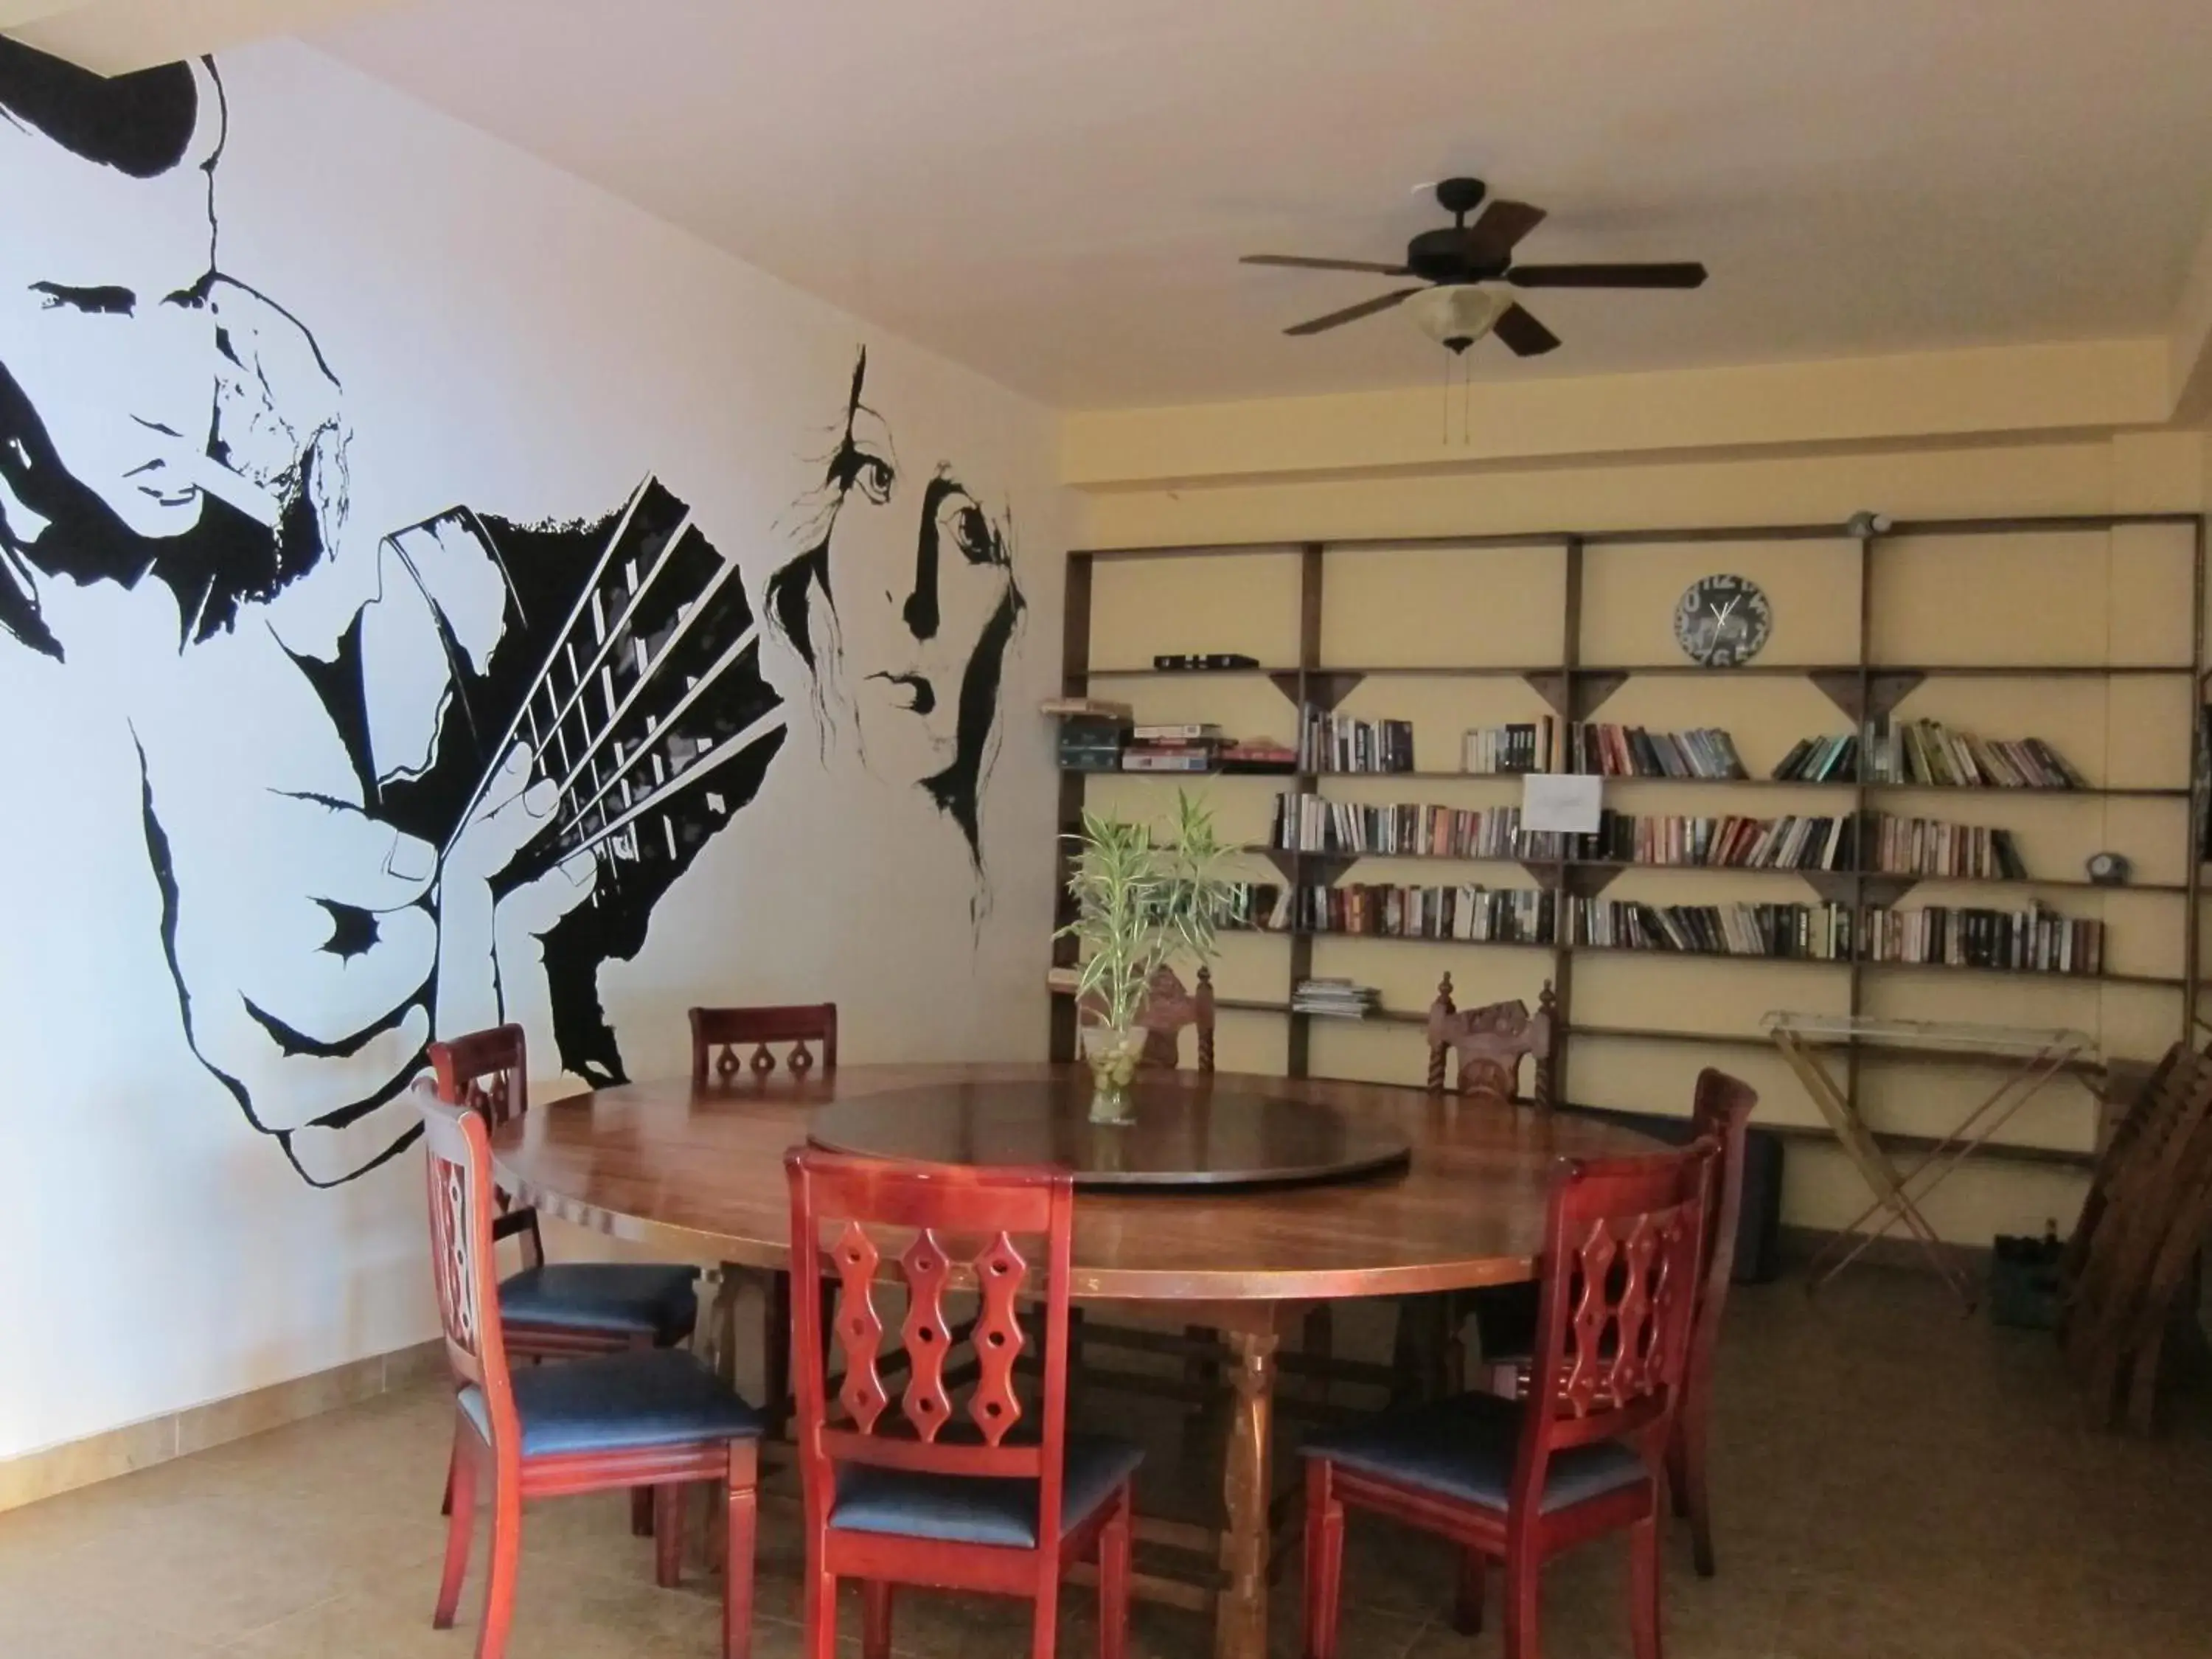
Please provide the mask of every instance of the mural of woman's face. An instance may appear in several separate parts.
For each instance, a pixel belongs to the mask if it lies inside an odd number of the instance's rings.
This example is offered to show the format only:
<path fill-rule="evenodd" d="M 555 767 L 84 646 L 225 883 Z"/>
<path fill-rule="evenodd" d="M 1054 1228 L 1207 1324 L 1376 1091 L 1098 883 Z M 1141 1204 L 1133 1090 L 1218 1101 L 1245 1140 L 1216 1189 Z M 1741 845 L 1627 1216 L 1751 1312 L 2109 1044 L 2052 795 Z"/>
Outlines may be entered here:
<path fill-rule="evenodd" d="M 851 709 L 862 763 L 876 775 L 915 785 L 958 824 L 979 873 L 982 866 L 980 794 L 994 754 L 1006 663 L 1024 605 L 1014 574 L 1007 523 L 994 516 L 948 462 L 923 476 L 902 471 L 884 418 L 863 398 L 867 356 L 860 354 L 850 383 L 843 434 L 830 459 L 821 489 L 805 497 L 792 531 L 804 549 L 770 577 L 766 599 L 773 623 L 816 678 L 817 706 Z"/>
<path fill-rule="evenodd" d="M 88 161 L 0 112 L 0 362 L 30 404 L 62 467 L 141 537 L 170 538 L 198 525 L 204 505 L 198 479 L 214 428 L 217 366 L 216 323 L 208 304 L 215 258 L 211 172 L 190 160 L 146 179 Z M 30 203 L 70 202 L 70 213 L 35 212 Z"/>
<path fill-rule="evenodd" d="M 951 767 L 960 756 L 963 684 L 1013 584 L 1004 536 L 963 485 L 942 470 L 918 488 L 901 479 L 883 503 L 848 498 L 832 549 L 833 581 L 854 596 L 845 618 L 847 653 L 863 748 L 873 768 L 916 781 Z"/>

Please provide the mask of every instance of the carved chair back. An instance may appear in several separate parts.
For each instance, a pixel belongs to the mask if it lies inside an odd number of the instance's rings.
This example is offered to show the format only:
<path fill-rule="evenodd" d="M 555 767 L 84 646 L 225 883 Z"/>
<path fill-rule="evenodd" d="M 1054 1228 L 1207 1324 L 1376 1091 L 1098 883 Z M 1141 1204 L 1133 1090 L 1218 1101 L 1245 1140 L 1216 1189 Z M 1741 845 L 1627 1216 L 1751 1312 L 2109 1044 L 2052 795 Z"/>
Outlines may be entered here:
<path fill-rule="evenodd" d="M 1558 1452 L 1602 1440 L 1629 1441 L 1650 1461 L 1662 1455 L 1686 1376 L 1717 1142 L 1703 1138 L 1686 1151 L 1628 1158 L 1565 1162 L 1555 1178 L 1548 1205 L 1536 1339 L 1511 1500 L 1530 1516 L 1540 1512 L 1548 1461 Z"/>
<path fill-rule="evenodd" d="M 804 1081 L 817 1063 L 811 1044 L 819 1045 L 819 1067 L 825 1073 L 836 1071 L 837 1060 L 837 1011 L 834 1003 L 750 1007 L 693 1007 L 689 1011 L 692 1031 L 693 1086 L 735 1084 L 747 1067 L 757 1079 L 765 1080 L 775 1072 L 779 1062 L 770 1044 L 790 1044 L 782 1063 L 794 1080 Z M 747 1044 L 752 1048 L 749 1058 L 739 1054 Z"/>
<path fill-rule="evenodd" d="M 1147 1033 L 1139 1062 L 1171 1070 L 1180 1065 L 1180 1034 L 1187 1025 L 1196 1028 L 1196 1069 L 1202 1073 L 1215 1070 L 1215 995 L 1209 967 L 1199 967 L 1196 990 L 1188 990 L 1172 969 L 1164 965 L 1153 975 L 1136 1024 Z"/>
<path fill-rule="evenodd" d="M 528 1108 L 526 1044 L 522 1026 L 510 1024 L 430 1043 L 427 1048 L 440 1102 L 475 1114 L 489 1132 L 525 1115 Z M 495 1199 L 500 1212 L 491 1224 L 492 1241 L 520 1236 L 526 1267 L 542 1265 L 544 1255 L 534 1207 L 512 1208 L 507 1194 L 497 1193 Z"/>
<path fill-rule="evenodd" d="M 971 1478 L 1030 1478 L 1039 1481 L 1038 1549 L 1046 1560 L 1057 1560 L 1068 1338 L 1073 1180 L 1066 1171 L 875 1162 L 800 1148 L 786 1157 L 790 1187 L 798 1439 L 809 1525 L 826 1526 L 839 1465 L 857 1464 Z M 1031 1422 L 1015 1389 L 1016 1362 L 1028 1342 L 1017 1301 L 1038 1304 L 1043 1355 L 1042 1396 Z M 876 1297 L 894 1284 L 905 1292 L 906 1310 L 895 1338 L 908 1370 L 905 1387 L 895 1401 L 879 1368 L 889 1333 Z M 836 1285 L 831 1333 L 844 1366 L 833 1397 L 823 1317 L 829 1297 L 814 1293 L 809 1280 Z M 948 1292 L 973 1294 L 977 1310 L 963 1335 L 944 1305 Z M 972 1349 L 973 1384 L 963 1380 L 969 1362 L 954 1363 L 957 1348 Z"/>
<path fill-rule="evenodd" d="M 427 1054 L 436 1078 L 440 1098 L 450 1104 L 468 1106 L 483 1116 L 489 1130 L 523 1115 L 528 1108 L 525 1031 L 520 1025 L 511 1024 L 429 1043 Z"/>
<path fill-rule="evenodd" d="M 1553 1078 L 1557 997 L 1548 980 L 1539 993 L 1538 1009 L 1533 1016 L 1525 1002 L 1516 1000 L 1460 1012 L 1454 1004 L 1452 977 L 1446 972 L 1430 1012 L 1427 1028 L 1429 1048 L 1428 1089 L 1439 1094 L 1446 1089 L 1447 1053 L 1457 1051 L 1456 1092 L 1510 1103 L 1521 1100 L 1520 1077 L 1523 1056 L 1534 1061 L 1530 1103 L 1546 1111 L 1553 1104 Z"/>
<path fill-rule="evenodd" d="M 483 1115 L 471 1106 L 441 1102 L 418 1085 L 416 1093 L 423 1118 L 432 1272 L 446 1349 L 456 1389 L 471 1385 L 483 1390 L 494 1449 L 520 1445 L 500 1313 L 494 1255 L 495 1202 L 489 1175 L 489 1137 Z"/>

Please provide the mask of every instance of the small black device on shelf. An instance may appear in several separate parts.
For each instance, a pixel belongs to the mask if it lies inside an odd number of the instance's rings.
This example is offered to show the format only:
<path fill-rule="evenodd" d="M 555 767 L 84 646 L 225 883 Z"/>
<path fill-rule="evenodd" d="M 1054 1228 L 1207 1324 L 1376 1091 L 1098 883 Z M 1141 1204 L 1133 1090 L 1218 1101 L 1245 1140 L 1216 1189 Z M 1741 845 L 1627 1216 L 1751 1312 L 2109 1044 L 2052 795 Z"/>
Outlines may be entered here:
<path fill-rule="evenodd" d="M 1256 659 L 1243 653 L 1157 653 L 1152 659 L 1154 670 L 1163 672 L 1214 672 L 1254 670 L 1260 665 Z"/>

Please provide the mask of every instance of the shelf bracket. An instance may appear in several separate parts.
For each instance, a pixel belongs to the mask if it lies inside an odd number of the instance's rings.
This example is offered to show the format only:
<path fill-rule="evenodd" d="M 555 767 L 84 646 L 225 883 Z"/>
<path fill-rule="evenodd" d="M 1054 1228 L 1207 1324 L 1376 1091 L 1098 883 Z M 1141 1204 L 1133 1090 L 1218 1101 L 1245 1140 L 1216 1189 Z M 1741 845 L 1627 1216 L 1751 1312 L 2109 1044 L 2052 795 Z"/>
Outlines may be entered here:
<path fill-rule="evenodd" d="M 1304 702 L 1332 713 L 1367 677 L 1354 672 L 1312 670 L 1301 672 L 1273 672 L 1267 677 L 1281 694 L 1295 705 L 1300 702 L 1302 682 Z"/>
<path fill-rule="evenodd" d="M 1856 670 L 1826 670 L 1812 672 L 1808 678 L 1826 696 L 1859 726 L 1887 720 L 1897 705 L 1924 682 L 1924 675 L 1914 670 L 1873 671 L 1863 675 Z"/>
<path fill-rule="evenodd" d="M 1583 721 L 1592 720 L 1600 707 L 1627 683 L 1631 676 L 1626 672 L 1613 671 L 1581 671 L 1573 677 L 1570 696 L 1571 719 Z"/>

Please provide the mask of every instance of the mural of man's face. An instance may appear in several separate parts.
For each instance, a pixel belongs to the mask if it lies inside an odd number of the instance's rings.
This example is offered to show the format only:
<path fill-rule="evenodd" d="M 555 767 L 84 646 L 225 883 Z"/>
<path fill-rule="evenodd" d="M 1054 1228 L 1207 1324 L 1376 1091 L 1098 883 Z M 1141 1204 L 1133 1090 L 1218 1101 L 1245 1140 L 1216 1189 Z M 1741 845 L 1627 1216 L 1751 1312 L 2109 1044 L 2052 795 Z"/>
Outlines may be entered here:
<path fill-rule="evenodd" d="M 217 362 L 215 320 L 208 304 L 215 258 L 211 172 L 192 158 L 147 179 L 88 161 L 0 112 L 0 361 L 30 403 L 62 466 L 138 535 L 158 538 L 181 536 L 198 525 L 204 505 L 198 479 L 213 431 Z"/>

